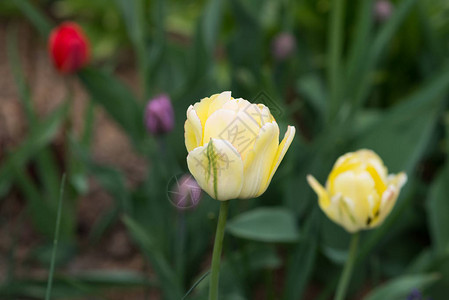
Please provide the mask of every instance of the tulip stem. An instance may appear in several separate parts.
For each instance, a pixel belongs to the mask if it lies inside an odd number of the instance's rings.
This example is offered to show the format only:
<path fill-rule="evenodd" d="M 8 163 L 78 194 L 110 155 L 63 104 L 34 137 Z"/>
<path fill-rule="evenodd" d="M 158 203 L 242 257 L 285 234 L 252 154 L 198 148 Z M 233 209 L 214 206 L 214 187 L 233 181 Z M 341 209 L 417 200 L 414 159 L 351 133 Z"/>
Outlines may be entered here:
<path fill-rule="evenodd" d="M 334 300 L 342 300 L 345 298 L 346 292 L 351 276 L 354 264 L 357 256 L 356 254 L 358 246 L 359 238 L 360 234 L 357 232 L 352 235 L 348 257 L 345 264 L 342 274 L 340 278 L 337 290 Z"/>
<path fill-rule="evenodd" d="M 220 262 L 223 243 L 224 234 L 229 205 L 229 200 L 227 201 L 222 201 L 221 203 L 218 222 L 216 232 L 213 251 L 211 268 L 211 272 L 209 292 L 209 300 L 218 300 L 218 290 L 219 276 Z"/>

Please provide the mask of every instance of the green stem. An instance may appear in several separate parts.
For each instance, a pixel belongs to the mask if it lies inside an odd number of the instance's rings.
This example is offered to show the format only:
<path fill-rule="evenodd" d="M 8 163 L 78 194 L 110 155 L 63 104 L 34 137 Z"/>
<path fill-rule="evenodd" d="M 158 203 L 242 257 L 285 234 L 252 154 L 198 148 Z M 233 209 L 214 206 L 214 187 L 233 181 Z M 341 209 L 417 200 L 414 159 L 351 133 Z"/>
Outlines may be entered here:
<path fill-rule="evenodd" d="M 209 300 L 218 300 L 218 292 L 219 274 L 221 254 L 223 244 L 223 240 L 227 215 L 229 206 L 229 200 L 227 201 L 222 201 L 221 203 L 216 233 L 214 244 L 213 254 L 212 259 L 211 274 L 210 281 Z"/>
<path fill-rule="evenodd" d="M 341 275 L 337 290 L 334 300 L 342 300 L 345 298 L 347 287 L 349 283 L 357 255 L 356 255 L 359 239 L 360 234 L 358 232 L 353 234 L 350 246 L 348 259 L 346 261 L 342 275 Z"/>
<path fill-rule="evenodd" d="M 334 0 L 332 3 L 331 15 L 329 24 L 328 39 L 329 50 L 328 57 L 328 80 L 330 92 L 329 118 L 333 118 L 338 108 L 338 102 L 341 95 L 340 90 L 342 84 L 341 79 L 342 74 L 341 69 L 341 57 L 343 41 L 343 24 L 345 9 L 345 0 Z"/>

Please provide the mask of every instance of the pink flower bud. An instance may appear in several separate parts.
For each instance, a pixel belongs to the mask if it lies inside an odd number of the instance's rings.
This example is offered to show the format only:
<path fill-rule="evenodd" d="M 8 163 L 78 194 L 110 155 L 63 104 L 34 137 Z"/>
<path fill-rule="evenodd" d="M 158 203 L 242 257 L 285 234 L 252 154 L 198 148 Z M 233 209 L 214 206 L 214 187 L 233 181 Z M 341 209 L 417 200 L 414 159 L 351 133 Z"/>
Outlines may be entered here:
<path fill-rule="evenodd" d="M 173 108 L 170 100 L 169 96 L 165 94 L 161 94 L 149 101 L 146 107 L 145 116 L 145 124 L 147 129 L 151 134 L 158 135 L 170 132 L 174 127 L 175 121 Z"/>
<path fill-rule="evenodd" d="M 377 0 L 375 4 L 374 11 L 375 17 L 378 22 L 384 22 L 388 20 L 392 14 L 394 9 L 393 4 L 388 0 Z"/>
<path fill-rule="evenodd" d="M 284 60 L 292 55 L 296 47 L 296 42 L 295 38 L 292 34 L 285 32 L 278 34 L 274 39 L 272 45 L 272 51 L 273 55 L 276 59 L 280 61 Z"/>
<path fill-rule="evenodd" d="M 191 175 L 185 174 L 180 179 L 176 187 L 175 196 L 173 200 L 176 203 L 172 203 L 178 208 L 183 209 L 194 207 L 198 204 L 202 194 L 202 191 L 195 179 Z"/>

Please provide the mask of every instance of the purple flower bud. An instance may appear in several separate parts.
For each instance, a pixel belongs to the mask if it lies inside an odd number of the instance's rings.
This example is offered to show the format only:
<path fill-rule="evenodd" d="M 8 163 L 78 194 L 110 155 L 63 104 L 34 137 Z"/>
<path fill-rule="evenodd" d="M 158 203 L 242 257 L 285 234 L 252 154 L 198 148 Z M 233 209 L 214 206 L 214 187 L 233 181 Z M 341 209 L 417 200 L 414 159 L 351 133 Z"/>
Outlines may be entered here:
<path fill-rule="evenodd" d="M 274 39 L 272 45 L 272 49 L 273 55 L 276 59 L 280 61 L 284 60 L 292 55 L 296 47 L 296 42 L 295 38 L 292 34 L 285 32 L 278 34 Z"/>
<path fill-rule="evenodd" d="M 185 209 L 194 207 L 198 204 L 202 194 L 202 191 L 195 179 L 189 174 L 184 174 L 180 179 L 177 184 L 175 193 L 175 197 L 173 198 L 175 206 L 181 209 Z"/>
<path fill-rule="evenodd" d="M 394 8 L 392 3 L 388 0 L 377 0 L 375 4 L 374 10 L 374 14 L 377 21 L 380 22 L 384 22 L 388 20 L 393 12 Z"/>
<path fill-rule="evenodd" d="M 422 296 L 421 292 L 417 289 L 413 289 L 407 297 L 407 299 L 405 300 L 423 300 L 422 297 Z"/>
<path fill-rule="evenodd" d="M 149 101 L 146 107 L 145 114 L 145 124 L 147 129 L 151 134 L 158 135 L 166 133 L 171 131 L 174 127 L 175 121 L 173 108 L 170 100 L 169 96 L 165 94 L 161 94 Z"/>

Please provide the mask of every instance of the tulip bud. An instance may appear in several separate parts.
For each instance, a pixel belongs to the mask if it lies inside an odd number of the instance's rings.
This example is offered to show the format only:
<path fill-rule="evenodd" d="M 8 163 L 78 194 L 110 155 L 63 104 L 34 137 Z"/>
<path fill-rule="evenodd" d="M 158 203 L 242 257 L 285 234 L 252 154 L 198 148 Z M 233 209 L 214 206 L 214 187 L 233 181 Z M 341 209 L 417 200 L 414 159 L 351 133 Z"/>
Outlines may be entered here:
<path fill-rule="evenodd" d="M 198 204 L 200 199 L 202 195 L 202 191 L 195 179 L 191 175 L 185 174 L 180 179 L 177 183 L 177 185 L 175 188 L 175 195 L 172 200 L 173 204 L 177 207 L 181 209 L 185 209 L 194 207 Z"/>
<path fill-rule="evenodd" d="M 171 131 L 174 127 L 175 121 L 173 108 L 169 96 L 164 94 L 161 94 L 148 102 L 145 113 L 145 124 L 148 130 L 151 134 L 158 135 L 166 133 Z"/>
<path fill-rule="evenodd" d="M 414 288 L 416 289 L 413 289 L 407 297 L 406 300 L 423 300 L 423 298 L 421 293 L 418 289 Z"/>
<path fill-rule="evenodd" d="M 272 49 L 273 55 L 276 59 L 280 61 L 284 60 L 292 55 L 294 50 L 295 50 L 296 44 L 295 38 L 292 34 L 285 32 L 277 35 L 274 39 L 272 45 Z"/>
<path fill-rule="evenodd" d="M 72 73 L 77 71 L 87 63 L 89 58 L 90 50 L 89 42 L 82 29 L 79 25 L 73 22 L 65 22 L 60 25 L 51 31 L 48 44 L 49 53 L 55 67 L 60 73 Z"/>
<path fill-rule="evenodd" d="M 367 229 L 379 226 L 392 210 L 399 194 L 401 188 L 405 183 L 408 177 L 403 172 L 396 175 L 392 174 L 388 175 L 387 170 L 382 161 L 372 150 L 360 150 L 359 151 L 345 154 L 338 159 L 328 177 L 325 188 L 312 176 L 308 174 L 307 179 L 310 185 L 317 194 L 319 198 L 319 205 L 324 212 L 331 220 L 344 227 L 347 231 L 352 233 L 363 229 Z"/>
<path fill-rule="evenodd" d="M 377 0 L 375 4 L 374 10 L 375 18 L 376 18 L 378 22 L 383 22 L 387 21 L 390 17 L 392 13 L 394 8 L 392 3 L 388 0 Z"/>
<path fill-rule="evenodd" d="M 268 187 L 274 175 L 289 147 L 295 135 L 295 127 L 288 126 L 283 140 L 279 143 L 279 126 L 267 107 L 262 104 L 253 104 L 242 98 L 235 99 L 231 97 L 231 92 L 223 92 L 203 99 L 188 108 L 185 126 L 185 142 L 188 153 L 187 160 L 188 168 L 202 189 L 215 199 L 223 201 L 233 199 L 246 199 L 260 196 Z"/>

